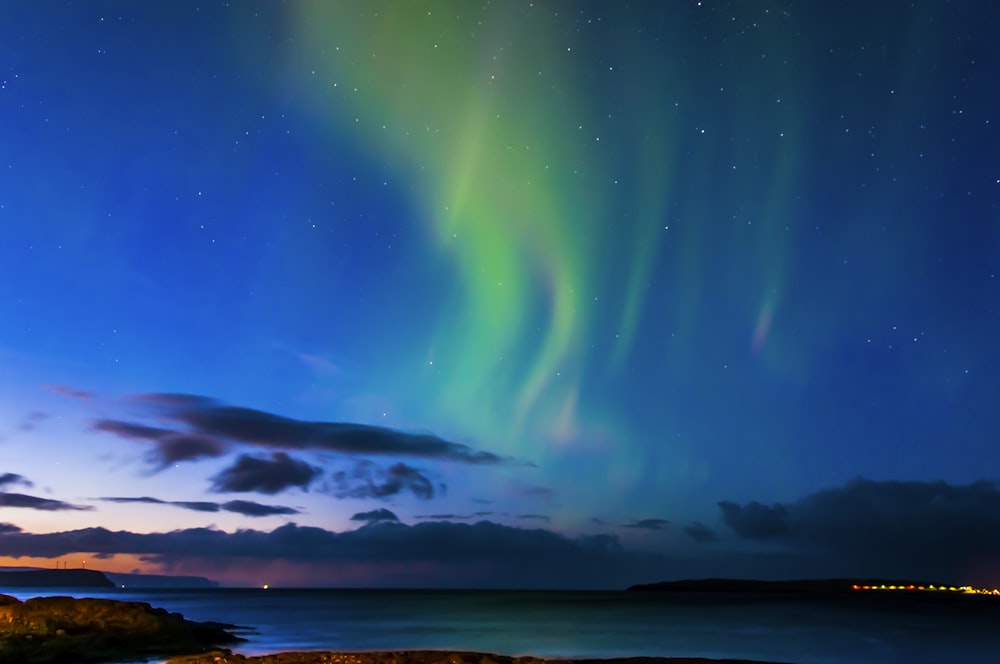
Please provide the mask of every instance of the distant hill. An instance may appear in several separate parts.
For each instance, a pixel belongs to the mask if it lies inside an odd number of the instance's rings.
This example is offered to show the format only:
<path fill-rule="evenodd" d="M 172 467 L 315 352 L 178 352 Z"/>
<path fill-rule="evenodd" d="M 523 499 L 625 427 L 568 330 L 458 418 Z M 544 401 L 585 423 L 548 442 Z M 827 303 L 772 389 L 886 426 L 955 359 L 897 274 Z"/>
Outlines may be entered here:
<path fill-rule="evenodd" d="M 99 588 L 110 589 L 115 587 L 114 583 L 100 571 L 83 569 L 44 569 L 36 570 L 0 571 L 0 589 L 11 588 Z"/>
<path fill-rule="evenodd" d="M 102 572 L 97 570 L 79 568 L 65 569 L 47 569 L 16 567 L 0 567 L 0 592 L 5 588 L 101 588 L 110 589 L 115 588 L 138 589 L 149 588 L 200 589 L 218 587 L 218 583 L 204 577 Z"/>
<path fill-rule="evenodd" d="M 196 589 L 219 587 L 218 583 L 207 578 L 198 576 L 182 576 L 128 573 L 116 573 L 106 572 L 105 574 L 116 586 L 128 589 L 153 588 Z"/>

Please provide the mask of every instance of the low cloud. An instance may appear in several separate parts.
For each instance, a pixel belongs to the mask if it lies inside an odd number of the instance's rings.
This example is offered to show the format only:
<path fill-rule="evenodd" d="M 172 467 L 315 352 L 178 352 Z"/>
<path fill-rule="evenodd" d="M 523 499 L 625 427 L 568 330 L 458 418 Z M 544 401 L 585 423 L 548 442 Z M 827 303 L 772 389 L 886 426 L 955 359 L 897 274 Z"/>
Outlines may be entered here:
<path fill-rule="evenodd" d="M 943 482 L 895 481 L 877 481 L 857 479 L 841 487 L 817 491 L 797 501 L 766 506 L 753 502 L 742 505 L 729 502 L 719 503 L 723 520 L 735 534 L 744 539 L 766 540 L 831 561 L 857 573 L 946 581 L 987 577 L 1000 581 L 1000 485 L 992 480 L 957 486 Z"/>
<path fill-rule="evenodd" d="M 614 536 L 607 535 L 572 539 L 548 530 L 516 528 L 483 521 L 473 524 L 442 522 L 422 523 L 410 526 L 387 520 L 340 533 L 318 528 L 287 524 L 272 531 L 240 530 L 232 533 L 206 528 L 144 534 L 95 528 L 43 534 L 12 532 L 0 537 L 0 556 L 54 558 L 75 553 L 106 555 L 131 554 L 165 568 L 194 570 L 194 564 L 212 565 L 216 569 L 239 569 L 282 562 L 312 566 L 315 583 L 343 582 L 343 570 L 364 566 L 385 583 L 419 586 L 538 587 L 620 587 L 655 577 L 665 564 L 661 557 L 624 551 Z"/>
<path fill-rule="evenodd" d="M 550 521 L 550 517 L 545 515 L 537 514 L 532 514 L 521 514 L 517 516 L 518 519 L 525 520 L 530 520 L 548 522 Z"/>
<path fill-rule="evenodd" d="M 434 498 L 435 490 L 434 483 L 417 469 L 400 462 L 385 468 L 379 466 L 370 461 L 364 460 L 356 463 L 350 471 L 339 471 L 333 474 L 332 479 L 334 487 L 333 492 L 339 498 L 351 498 L 362 499 L 391 497 L 407 491 L 422 499 Z"/>
<path fill-rule="evenodd" d="M 700 522 L 696 521 L 686 525 L 683 529 L 684 533 L 697 542 L 705 543 L 717 541 L 718 537 L 717 532 Z"/>
<path fill-rule="evenodd" d="M 312 482 L 320 475 L 321 469 L 301 460 L 295 459 L 283 452 L 273 452 L 269 458 L 254 457 L 246 454 L 239 456 L 235 463 L 212 478 L 212 490 L 218 492 L 257 492 L 272 495 L 296 487 L 307 491 Z"/>
<path fill-rule="evenodd" d="M 4 534 L 17 533 L 22 532 L 21 528 L 13 524 L 9 523 L 0 523 L 0 535 Z"/>
<path fill-rule="evenodd" d="M 32 509 L 44 511 L 89 511 L 94 509 L 90 506 L 80 506 L 57 500 L 38 497 L 17 493 L 0 492 L 0 507 L 12 507 Z"/>
<path fill-rule="evenodd" d="M 300 513 L 299 510 L 290 507 L 267 505 L 245 500 L 234 500 L 222 503 L 207 501 L 168 501 L 146 496 L 147 497 L 104 497 L 97 499 L 105 502 L 122 503 L 141 503 L 173 506 L 194 511 L 212 513 L 222 511 L 236 513 L 252 517 L 260 517 L 276 515 L 291 515 Z"/>
<path fill-rule="evenodd" d="M 357 513 L 350 517 L 350 520 L 371 523 L 382 521 L 389 521 L 398 522 L 399 520 L 396 514 L 389 510 L 384 508 L 380 508 L 374 510 Z"/>
<path fill-rule="evenodd" d="M 648 519 L 634 520 L 623 525 L 623 527 L 637 529 L 660 531 L 670 524 L 669 520 L 658 518 L 646 518 Z"/>

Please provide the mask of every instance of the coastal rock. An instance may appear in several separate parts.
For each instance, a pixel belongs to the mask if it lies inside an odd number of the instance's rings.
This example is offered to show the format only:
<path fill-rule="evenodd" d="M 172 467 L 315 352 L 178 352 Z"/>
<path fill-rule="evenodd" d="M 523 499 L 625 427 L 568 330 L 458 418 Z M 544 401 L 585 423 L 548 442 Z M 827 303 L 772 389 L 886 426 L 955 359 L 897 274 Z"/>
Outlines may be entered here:
<path fill-rule="evenodd" d="M 32 598 L 22 602 L 12 597 L 0 594 L 0 662 L 7 664 L 57 664 L 109 662 L 129 659 L 133 661 L 146 657 L 180 655 L 204 652 L 221 645 L 242 640 L 227 631 L 228 625 L 187 621 L 182 615 L 153 607 L 148 603 L 89 598 L 76 599 L 62 596 Z"/>

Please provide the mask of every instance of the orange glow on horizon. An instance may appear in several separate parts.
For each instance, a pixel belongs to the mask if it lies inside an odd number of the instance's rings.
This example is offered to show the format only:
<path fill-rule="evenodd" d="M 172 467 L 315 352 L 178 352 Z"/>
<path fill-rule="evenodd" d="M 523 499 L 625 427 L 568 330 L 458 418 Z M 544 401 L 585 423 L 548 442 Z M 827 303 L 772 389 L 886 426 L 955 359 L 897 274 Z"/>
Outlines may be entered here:
<path fill-rule="evenodd" d="M 108 558 L 97 558 L 93 555 L 83 553 L 55 558 L 27 557 L 6 557 L 0 556 L 0 567 L 30 567 L 44 569 L 87 569 L 98 571 L 116 573 L 140 573 L 157 574 L 164 573 L 157 566 L 151 565 L 143 561 L 137 556 L 129 554 L 117 554 Z"/>

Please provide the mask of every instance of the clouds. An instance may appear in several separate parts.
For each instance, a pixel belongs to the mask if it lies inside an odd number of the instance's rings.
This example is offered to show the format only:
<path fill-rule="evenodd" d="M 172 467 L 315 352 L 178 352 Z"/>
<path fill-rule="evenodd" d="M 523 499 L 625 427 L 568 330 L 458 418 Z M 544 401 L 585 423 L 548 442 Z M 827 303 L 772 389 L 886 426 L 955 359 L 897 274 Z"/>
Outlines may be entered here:
<path fill-rule="evenodd" d="M 253 501 L 241 500 L 232 500 L 220 504 L 220 509 L 224 511 L 236 513 L 252 517 L 259 517 L 281 515 L 291 515 L 301 513 L 297 509 L 284 506 L 264 505 Z"/>
<path fill-rule="evenodd" d="M 94 395 L 92 392 L 71 387 L 64 385 L 45 385 L 45 389 L 55 394 L 79 400 L 88 401 L 92 399 Z"/>
<path fill-rule="evenodd" d="M 658 518 L 646 518 L 648 519 L 635 520 L 622 526 L 624 527 L 636 529 L 653 530 L 659 531 L 664 529 L 670 523 L 669 520 Z"/>
<path fill-rule="evenodd" d="M 1000 485 L 989 480 L 956 487 L 945 482 L 881 481 L 857 479 L 841 487 L 817 491 L 795 502 L 768 507 L 755 502 L 739 505 L 729 502 L 719 503 L 724 522 L 742 539 L 772 541 L 866 573 L 903 575 L 923 578 L 949 580 L 989 574 L 998 581 L 1000 565 Z"/>
<path fill-rule="evenodd" d="M 46 511 L 88 511 L 94 508 L 90 506 L 83 506 L 71 504 L 63 501 L 38 497 L 17 493 L 0 492 L 0 507 L 10 507 L 25 508 Z"/>
<path fill-rule="evenodd" d="M 446 484 L 435 482 L 422 470 L 400 460 L 384 467 L 357 455 L 413 457 L 431 460 L 480 465 L 518 463 L 513 460 L 424 433 L 409 433 L 370 425 L 298 420 L 254 409 L 224 405 L 209 397 L 184 394 L 146 394 L 133 397 L 129 400 L 149 417 L 156 419 L 156 425 L 113 418 L 99 418 L 90 423 L 92 431 L 112 434 L 120 438 L 153 444 L 145 458 L 157 472 L 179 463 L 224 457 L 233 452 L 240 452 L 231 465 L 211 478 L 209 489 L 214 492 L 257 492 L 271 495 L 295 488 L 307 490 L 323 475 L 323 469 L 301 458 L 293 458 L 289 452 L 341 454 L 352 458 L 352 468 L 332 473 L 323 487 L 334 497 L 361 499 L 389 497 L 407 493 L 421 499 L 430 499 L 446 490 Z M 272 450 L 269 457 L 245 452 L 248 447 Z M 538 489 L 541 495 L 550 495 L 550 490 Z"/>
<path fill-rule="evenodd" d="M 148 497 L 104 497 L 97 499 L 105 502 L 122 503 L 140 503 L 173 506 L 199 512 L 230 512 L 252 517 L 261 517 L 277 515 L 291 515 L 300 513 L 299 510 L 290 507 L 260 504 L 252 501 L 240 500 L 234 500 L 222 503 L 207 501 L 168 501 L 146 496 Z"/>
<path fill-rule="evenodd" d="M 132 554 L 163 566 L 183 566 L 196 559 L 210 559 L 214 565 L 252 565 L 254 561 L 284 561 L 289 563 L 317 565 L 331 580 L 342 566 L 363 565 L 386 570 L 415 565 L 432 572 L 430 576 L 408 576 L 409 584 L 478 584 L 482 587 L 514 585 L 524 587 L 563 587 L 584 585 L 588 587 L 619 587 L 650 578 L 663 566 L 662 558 L 624 552 L 613 536 L 569 538 L 548 530 L 515 528 L 485 521 L 472 524 L 436 522 L 408 526 L 394 521 L 376 519 L 363 528 L 339 533 L 319 528 L 287 524 L 272 531 L 242 530 L 231 533 L 213 529 L 201 528 L 147 534 L 91 528 L 49 534 L 7 533 L 0 540 L 0 556 L 57 557 L 74 553 L 105 555 Z"/>
<path fill-rule="evenodd" d="M 8 485 L 14 486 L 19 485 L 27 487 L 32 487 L 33 483 L 20 474 L 7 472 L 7 473 L 0 474 L 0 489 Z"/>
<path fill-rule="evenodd" d="M 212 490 L 218 492 L 257 492 L 272 495 L 293 487 L 307 490 L 309 486 L 321 473 L 321 469 L 300 460 L 294 459 L 284 452 L 273 452 L 270 458 L 253 457 L 245 454 L 239 456 L 235 463 L 212 478 Z"/>
<path fill-rule="evenodd" d="M 722 512 L 723 521 L 739 536 L 746 539 L 765 539 L 777 537 L 787 533 L 787 511 L 783 505 L 777 504 L 769 507 L 755 501 L 742 505 L 727 501 L 721 501 L 717 504 Z"/>
<path fill-rule="evenodd" d="M 22 475 L 16 473 L 7 472 L 0 474 L 0 507 L 24 508 L 50 512 L 59 511 L 90 511 L 93 507 L 76 505 L 62 501 L 18 493 L 3 491 L 4 487 L 15 486 L 33 487 L 34 483 Z"/>
<path fill-rule="evenodd" d="M 356 455 L 374 455 L 424 458 L 474 464 L 499 464 L 513 461 L 489 452 L 475 450 L 465 445 L 448 441 L 428 433 L 408 433 L 384 427 L 350 423 L 299 420 L 245 407 L 228 406 L 204 396 L 179 394 L 148 394 L 136 397 L 135 401 L 176 425 L 188 427 L 192 432 L 218 440 L 284 450 L 314 450 Z"/>
<path fill-rule="evenodd" d="M 350 471 L 339 471 L 333 474 L 334 492 L 338 498 L 384 498 L 408 491 L 417 497 L 426 500 L 434 497 L 435 489 L 431 480 L 416 469 L 401 462 L 392 465 L 387 468 L 382 468 L 369 461 L 358 461 Z"/>
<path fill-rule="evenodd" d="M 198 433 L 186 433 L 111 419 L 100 419 L 93 422 L 92 430 L 112 433 L 120 437 L 133 440 L 143 440 L 152 442 L 156 445 L 147 455 L 147 459 L 158 471 L 176 463 L 221 457 L 227 452 L 229 447 L 225 442 L 214 437 Z"/>
<path fill-rule="evenodd" d="M 718 536 L 716 532 L 701 522 L 696 521 L 687 525 L 683 528 L 683 532 L 696 542 L 704 543 L 713 542 L 718 540 Z"/>
<path fill-rule="evenodd" d="M 367 523 L 373 523 L 381 521 L 393 521 L 398 522 L 399 520 L 396 514 L 389 510 L 384 508 L 381 508 L 373 510 L 354 514 L 350 518 L 351 521 L 359 521 Z"/>

